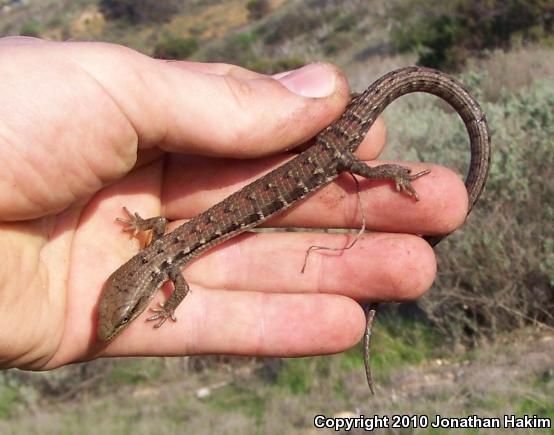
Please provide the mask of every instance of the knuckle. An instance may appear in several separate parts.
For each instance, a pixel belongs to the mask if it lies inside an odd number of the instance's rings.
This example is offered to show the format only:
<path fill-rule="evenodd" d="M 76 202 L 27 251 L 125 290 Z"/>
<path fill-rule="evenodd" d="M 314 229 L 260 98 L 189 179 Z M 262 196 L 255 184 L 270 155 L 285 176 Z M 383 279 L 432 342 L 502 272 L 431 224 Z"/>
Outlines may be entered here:
<path fill-rule="evenodd" d="M 255 101 L 256 93 L 251 84 L 245 81 L 240 81 L 228 76 L 225 77 L 231 109 L 229 113 L 232 113 L 232 118 L 228 124 L 228 130 L 225 136 L 228 142 L 226 145 L 231 147 L 240 146 L 250 138 L 257 125 L 256 106 Z"/>

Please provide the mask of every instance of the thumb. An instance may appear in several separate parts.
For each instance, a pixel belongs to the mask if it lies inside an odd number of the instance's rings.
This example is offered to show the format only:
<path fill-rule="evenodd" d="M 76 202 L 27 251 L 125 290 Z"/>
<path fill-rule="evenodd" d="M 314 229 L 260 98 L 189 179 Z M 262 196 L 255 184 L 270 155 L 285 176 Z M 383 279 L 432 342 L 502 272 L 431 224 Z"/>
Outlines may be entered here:
<path fill-rule="evenodd" d="M 206 64 L 187 62 L 170 62 L 153 59 L 123 47 L 104 44 L 86 44 L 90 50 L 82 50 L 77 43 L 72 46 L 80 64 L 102 84 L 125 114 L 138 135 L 139 148 L 159 147 L 165 151 L 181 152 L 228 157 L 256 157 L 297 145 L 312 137 L 340 114 L 348 101 L 349 89 L 344 75 L 334 66 L 324 63 L 313 63 L 296 70 L 271 77 L 226 64 Z"/>
<path fill-rule="evenodd" d="M 344 77 L 335 67 L 320 62 L 273 78 L 228 65 L 155 60 L 125 47 L 102 43 L 56 43 L 27 38 L 0 38 L 0 70 L 0 87 L 4 103 L 0 109 L 0 161 L 7 163 L 0 175 L 0 221 L 26 219 L 60 211 L 76 201 L 88 198 L 102 187 L 125 175 L 135 166 L 137 150 L 156 147 L 166 151 L 220 156 L 255 157 L 296 145 L 310 138 L 340 114 L 348 100 L 348 86 Z"/>

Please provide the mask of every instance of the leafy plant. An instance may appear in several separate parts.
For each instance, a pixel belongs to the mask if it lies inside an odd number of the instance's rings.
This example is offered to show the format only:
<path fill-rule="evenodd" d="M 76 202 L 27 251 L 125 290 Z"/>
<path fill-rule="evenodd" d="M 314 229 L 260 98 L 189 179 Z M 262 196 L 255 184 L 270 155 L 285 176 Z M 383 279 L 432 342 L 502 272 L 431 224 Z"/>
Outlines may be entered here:
<path fill-rule="evenodd" d="M 21 28 L 19 32 L 20 36 L 40 37 L 41 34 L 43 30 L 42 25 L 38 22 L 33 20 L 25 23 Z"/>
<path fill-rule="evenodd" d="M 419 64 L 438 68 L 455 69 L 463 65 L 470 54 L 476 54 L 484 50 L 498 47 L 507 48 L 521 41 L 535 41 L 553 32 L 554 20 L 554 3 L 541 0 L 457 0 L 449 2 L 422 0 L 396 1 L 390 10 L 395 22 L 392 27 L 391 40 L 395 48 L 400 51 L 415 51 L 419 56 Z"/>
<path fill-rule="evenodd" d="M 153 54 L 154 57 L 162 59 L 186 59 L 198 49 L 198 43 L 195 37 L 184 38 L 182 37 L 169 37 L 160 42 L 155 46 Z"/>
<path fill-rule="evenodd" d="M 437 247 L 439 267 L 435 288 L 422 299 L 422 305 L 430 319 L 448 335 L 456 340 L 474 343 L 485 337 L 489 337 L 533 323 L 554 324 L 554 226 L 546 223 L 554 220 L 554 182 L 554 169 L 551 163 L 554 159 L 552 140 L 554 133 L 554 90 L 548 81 L 537 81 L 530 88 L 515 92 L 504 92 L 498 102 L 482 104 L 491 128 L 493 146 L 492 165 L 488 182 L 480 202 L 469 218 L 467 224 Z M 414 159 L 428 161 L 467 162 L 467 133 L 461 122 L 454 122 L 455 118 L 427 96 L 422 96 L 417 112 L 411 107 L 404 111 L 396 109 L 386 113 L 395 131 L 390 133 L 396 143 L 410 143 L 410 149 L 420 150 Z M 480 82 L 480 75 L 473 74 L 462 79 L 472 88 Z M 418 102 L 420 96 L 412 96 L 407 102 Z M 399 155 L 410 155 L 409 150 L 402 150 Z"/>
<path fill-rule="evenodd" d="M 249 0 L 246 6 L 248 10 L 249 14 L 249 20 L 257 20 L 262 18 L 271 12 L 271 4 L 269 0 Z"/>
<path fill-rule="evenodd" d="M 177 0 L 144 0 L 140 1 L 128 0 L 100 0 L 99 9 L 106 18 L 111 20 L 116 19 L 125 19 L 135 24 L 149 22 L 161 22 L 168 21 L 175 14 L 179 11 L 181 2 Z"/>

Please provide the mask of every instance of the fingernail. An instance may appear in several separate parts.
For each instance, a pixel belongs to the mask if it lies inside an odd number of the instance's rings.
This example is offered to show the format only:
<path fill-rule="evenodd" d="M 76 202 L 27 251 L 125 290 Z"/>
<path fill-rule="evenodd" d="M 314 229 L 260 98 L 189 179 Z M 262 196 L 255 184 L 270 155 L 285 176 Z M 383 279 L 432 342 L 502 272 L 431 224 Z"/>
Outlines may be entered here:
<path fill-rule="evenodd" d="M 312 63 L 290 72 L 278 74 L 273 77 L 278 80 L 291 91 L 299 95 L 306 97 L 319 98 L 329 96 L 334 91 L 335 87 L 336 74 L 332 67 L 324 63 Z"/>

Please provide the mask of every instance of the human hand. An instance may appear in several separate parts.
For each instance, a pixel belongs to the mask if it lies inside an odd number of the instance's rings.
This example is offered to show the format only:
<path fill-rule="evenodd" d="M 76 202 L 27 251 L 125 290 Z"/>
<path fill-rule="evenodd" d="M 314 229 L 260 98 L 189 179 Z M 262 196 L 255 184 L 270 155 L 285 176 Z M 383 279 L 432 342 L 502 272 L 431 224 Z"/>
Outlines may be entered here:
<path fill-rule="evenodd" d="M 310 245 L 343 246 L 348 236 L 335 234 L 275 233 L 241 235 L 210 251 L 184 270 L 192 291 L 176 311 L 178 321 L 154 330 L 143 314 L 107 347 L 96 340 L 97 304 L 106 278 L 140 248 L 114 221 L 124 205 L 145 217 L 163 215 L 173 220 L 190 218 L 293 155 L 285 150 L 308 140 L 340 114 L 348 99 L 348 87 L 343 75 L 328 64 L 314 64 L 276 79 L 229 65 L 154 60 L 124 47 L 95 43 L 56 43 L 27 38 L 0 38 L 0 161 L 4 162 L 0 177 L 0 286 L 0 355 L 2 366 L 42 370 L 98 356 L 133 355 L 176 355 L 213 353 L 294 356 L 339 352 L 355 344 L 363 333 L 364 315 L 356 300 L 404 300 L 416 298 L 432 284 L 436 269 L 433 251 L 417 234 L 449 233 L 464 221 L 467 204 L 465 188 L 455 173 L 433 165 L 432 173 L 414 183 L 422 200 L 417 202 L 394 191 L 390 183 L 361 181 L 367 228 L 383 232 L 364 235 L 352 249 L 340 255 L 313 253 L 305 274 L 300 274 L 305 251 Z M 316 193 L 306 201 L 270 221 L 269 226 L 298 227 L 360 227 L 360 217 L 351 180 L 346 177 Z M 376 123 L 356 154 L 367 161 L 377 158 L 386 140 L 382 121 Z M 161 291 L 150 306 L 166 298 Z"/>

